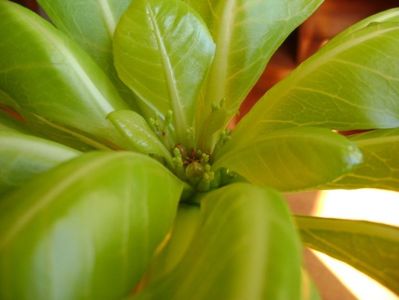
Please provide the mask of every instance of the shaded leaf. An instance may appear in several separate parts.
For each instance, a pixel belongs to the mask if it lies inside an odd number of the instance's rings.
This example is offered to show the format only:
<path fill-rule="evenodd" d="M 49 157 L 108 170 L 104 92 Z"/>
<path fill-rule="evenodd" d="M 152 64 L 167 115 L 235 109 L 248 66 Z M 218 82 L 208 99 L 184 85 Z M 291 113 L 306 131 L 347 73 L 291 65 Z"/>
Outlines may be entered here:
<path fill-rule="evenodd" d="M 0 1 L 0 35 L 2 39 L 0 46 L 0 88 L 12 98 L 18 105 L 15 109 L 28 119 L 33 120 L 32 114 L 38 115 L 52 123 L 74 130 L 75 128 L 106 143 L 110 142 L 118 144 L 118 134 L 106 119 L 106 115 L 112 111 L 127 108 L 106 76 L 91 59 L 87 54 L 50 24 L 34 13 L 25 8 L 8 1 Z"/>
<path fill-rule="evenodd" d="M 30 131 L 25 127 L 23 123 L 18 121 L 10 115 L 0 109 L 0 132 L 3 131 L 14 131 L 22 133 L 26 133 Z"/>
<path fill-rule="evenodd" d="M 399 151 L 399 129 L 381 129 L 362 134 L 351 136 L 350 139 L 357 144 L 363 153 L 364 161 L 360 166 L 327 186 L 329 188 L 347 189 L 370 188 L 377 188 L 399 191 L 399 162 L 397 158 Z"/>
<path fill-rule="evenodd" d="M 174 222 L 173 228 L 165 242 L 165 246 L 159 250 L 158 256 L 154 260 L 147 276 L 147 280 L 154 281 L 160 279 L 164 276 L 166 276 L 172 271 L 173 271 L 180 262 L 189 248 L 191 243 L 195 236 L 198 229 L 201 224 L 201 212 L 200 207 L 195 205 L 181 204 Z"/>
<path fill-rule="evenodd" d="M 253 108 L 238 126 L 232 139 L 241 139 L 256 135 L 266 130 L 288 127 L 301 126 L 311 126 L 324 127 L 342 130 L 385 128 L 399 127 L 399 106 L 397 100 L 399 96 L 399 58 L 397 54 L 397 41 L 399 37 L 399 23 L 372 23 L 366 26 L 367 22 L 336 37 L 313 56 L 301 65 L 286 78 L 272 88 Z"/>
<path fill-rule="evenodd" d="M 247 184 L 233 184 L 205 195 L 202 201 L 200 226 L 183 258 L 174 270 L 162 279 L 152 282 L 140 293 L 131 299 L 183 299 L 236 300 L 247 299 L 272 299 L 277 300 L 300 299 L 300 246 L 289 213 L 280 196 L 271 190 L 267 190 Z"/>
<path fill-rule="evenodd" d="M 151 158 L 136 153 L 121 152 L 117 153 L 93 153 L 84 155 L 44 174 L 36 178 L 23 188 L 0 201 L 0 299 L 61 299 L 119 299 L 127 295 L 141 277 L 159 244 L 170 229 L 175 215 L 183 184 L 161 165 Z"/>
<path fill-rule="evenodd" d="M 205 105 L 204 111 L 199 111 L 199 125 L 203 127 L 202 139 L 208 139 L 211 134 L 225 126 L 228 121 L 236 114 L 241 103 L 262 73 L 267 63 L 276 50 L 292 31 L 304 21 L 321 4 L 322 0 L 228 0 L 204 1 L 186 0 L 199 11 L 207 22 L 216 43 L 216 54 L 213 62 L 203 100 Z M 210 127 L 208 122 L 204 122 L 213 106 L 219 106 L 225 113 L 224 119 Z"/>
<path fill-rule="evenodd" d="M 302 284 L 301 288 L 302 292 L 302 296 L 301 300 L 322 300 L 315 284 L 309 275 L 308 272 L 303 269 L 302 270 Z"/>
<path fill-rule="evenodd" d="M 206 26 L 192 9 L 179 0 L 135 0 L 121 19 L 116 31 L 114 41 L 114 51 L 116 68 L 120 77 L 141 99 L 141 103 L 147 117 L 164 119 L 169 111 L 173 112 L 174 125 L 178 142 L 189 146 L 186 130 L 193 126 L 195 109 L 199 91 L 213 57 L 214 51 L 214 44 Z"/>
<path fill-rule="evenodd" d="M 120 111 L 116 111 L 108 115 L 108 119 L 112 122 L 117 129 L 126 140 L 125 144 L 127 149 L 138 151 L 142 153 L 156 156 L 167 160 L 167 162 L 172 166 L 172 158 L 170 153 L 155 134 L 142 116 L 135 112 L 130 110 L 122 110 Z"/>
<path fill-rule="evenodd" d="M 34 136 L 6 130 L 0 129 L 0 194 L 8 190 L 25 184 L 36 175 L 54 167 L 63 162 L 78 156 L 80 152 L 66 146 L 40 138 Z"/>
<path fill-rule="evenodd" d="M 335 258 L 343 261 L 349 264 L 373 278 L 399 295 L 399 228 L 381 224 L 362 221 L 343 220 L 323 218 L 296 216 L 296 221 L 302 235 L 302 239 L 306 246 L 325 253 Z"/>
<path fill-rule="evenodd" d="M 105 73 L 109 75 L 123 99 L 128 101 L 131 105 L 135 106 L 137 101 L 132 93 L 119 79 L 113 66 L 112 47 L 112 39 L 117 24 L 121 16 L 129 6 L 132 0 L 87 0 L 83 1 L 79 0 L 38 0 L 40 4 L 55 25 L 62 31 L 77 42 L 82 48 L 88 52 Z"/>
<path fill-rule="evenodd" d="M 236 172 L 253 183 L 265 186 L 271 186 L 280 190 L 289 191 L 313 188 L 321 184 L 329 182 L 350 171 L 362 162 L 362 155 L 356 145 L 345 138 L 327 129 L 305 127 L 307 128 L 294 128 L 272 131 L 257 137 L 252 140 L 238 143 L 231 143 L 225 147 L 223 152 L 216 158 L 214 168 L 224 167 Z"/>

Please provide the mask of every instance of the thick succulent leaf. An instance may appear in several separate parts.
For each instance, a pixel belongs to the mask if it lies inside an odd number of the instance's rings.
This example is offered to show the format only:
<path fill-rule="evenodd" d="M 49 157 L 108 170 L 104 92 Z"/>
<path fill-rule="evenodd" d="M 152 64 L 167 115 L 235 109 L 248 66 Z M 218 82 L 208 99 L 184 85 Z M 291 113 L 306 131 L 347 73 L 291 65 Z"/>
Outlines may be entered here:
<path fill-rule="evenodd" d="M 166 159 L 169 164 L 172 165 L 172 158 L 170 153 L 159 139 L 143 117 L 134 111 L 128 110 L 122 110 L 120 111 L 116 111 L 110 114 L 108 118 L 114 125 L 121 134 L 121 135 L 125 137 L 126 141 L 125 145 L 127 149 L 134 150 L 145 154 L 149 154 L 161 158 Z"/>
<path fill-rule="evenodd" d="M 239 139 L 258 134 L 263 131 L 272 129 L 297 126 L 311 126 L 324 127 L 342 130 L 386 128 L 399 127 L 399 84 L 399 58 L 397 54 L 397 42 L 399 38 L 399 23 L 387 23 L 373 23 L 360 29 L 358 27 L 335 38 L 317 53 L 301 65 L 285 79 L 271 89 L 254 107 L 238 126 L 234 138 Z M 255 130 L 249 131 L 256 124 Z"/>
<path fill-rule="evenodd" d="M 83 50 L 44 20 L 34 13 L 23 7 L 8 1 L 0 1 L 0 35 L 2 39 L 0 46 L 0 89 L 10 96 L 18 105 L 14 108 L 29 119 L 33 119 L 32 114 L 39 115 L 43 118 L 64 127 L 75 128 L 103 140 L 118 143 L 118 134 L 110 122 L 106 119 L 106 115 L 115 110 L 127 108 L 108 78 Z"/>
<path fill-rule="evenodd" d="M 180 204 L 172 230 L 165 241 L 165 246 L 160 249 L 158 254 L 152 263 L 151 267 L 147 273 L 146 280 L 154 281 L 160 279 L 173 271 L 183 258 L 191 243 L 201 223 L 201 211 L 199 206 L 188 204 Z"/>
<path fill-rule="evenodd" d="M 195 109 L 199 91 L 213 57 L 214 51 L 214 44 L 206 26 L 191 8 L 179 0 L 135 0 L 121 19 L 115 34 L 114 43 L 115 64 L 119 75 L 124 82 L 141 97 L 143 108 L 148 117 L 164 119 L 168 112 L 172 110 L 177 137 L 180 143 L 187 144 L 187 134 L 186 130 L 193 126 Z"/>
<path fill-rule="evenodd" d="M 0 124 L 0 194 L 12 188 L 26 184 L 30 179 L 43 172 L 63 162 L 71 159 L 80 154 L 80 152 L 66 146 L 40 138 L 34 136 L 2 129 Z"/>
<path fill-rule="evenodd" d="M 126 152 L 112 153 L 88 153 L 38 177 L 23 188 L 3 199 L 0 203 L 0 299 L 39 299 L 119 299 L 127 295 L 137 282 L 147 267 L 156 249 L 172 226 L 183 184 L 160 164 L 144 155 Z"/>
<path fill-rule="evenodd" d="M 357 168 L 327 186 L 329 188 L 347 189 L 370 188 L 377 188 L 399 191 L 399 162 L 397 158 L 399 151 L 399 129 L 381 129 L 353 136 L 349 138 L 356 143 L 363 153 L 364 163 Z"/>
<path fill-rule="evenodd" d="M 271 299 L 275 300 L 300 299 L 300 285 L 301 281 L 300 266 L 300 246 L 288 211 L 279 195 L 272 191 L 242 183 L 230 185 L 205 195 L 202 201 L 200 226 L 183 258 L 174 270 L 165 277 L 150 283 L 142 292 L 131 299 L 193 299 L 225 300 L 258 299 Z"/>
<path fill-rule="evenodd" d="M 298 216 L 296 220 L 302 236 L 303 242 L 309 247 L 327 254 L 349 264 L 375 279 L 399 295 L 399 228 L 382 224 L 360 221 L 307 217 Z"/>
<path fill-rule="evenodd" d="M 55 25 L 62 31 L 77 42 L 84 50 L 89 53 L 96 62 L 110 77 L 120 93 L 123 99 L 134 105 L 136 100 L 131 92 L 119 79 L 113 66 L 112 47 L 112 38 L 117 24 L 121 16 L 128 7 L 132 0 L 70 0 L 66 1 L 62 0 L 38 0 L 40 4 Z"/>
<path fill-rule="evenodd" d="M 216 55 L 210 73 L 206 91 L 204 97 L 206 113 L 200 112 L 200 124 L 206 125 L 205 131 L 209 131 L 208 135 L 221 128 L 237 111 L 241 103 L 262 73 L 272 55 L 291 32 L 322 4 L 322 0 L 226 0 L 204 1 L 187 0 L 201 13 L 208 24 L 216 43 Z M 201 123 L 214 106 L 226 112 L 224 120 L 213 127 L 209 127 L 207 123 Z"/>
<path fill-rule="evenodd" d="M 344 137 L 327 129 L 303 127 L 278 130 L 266 133 L 250 141 L 238 144 L 230 144 L 230 148 L 226 147 L 221 155 L 215 161 L 215 168 L 224 167 L 236 172 L 251 182 L 260 185 L 273 187 L 285 191 L 289 191 L 313 188 L 323 183 L 327 183 L 348 172 L 362 162 L 362 155 L 356 145 Z"/>

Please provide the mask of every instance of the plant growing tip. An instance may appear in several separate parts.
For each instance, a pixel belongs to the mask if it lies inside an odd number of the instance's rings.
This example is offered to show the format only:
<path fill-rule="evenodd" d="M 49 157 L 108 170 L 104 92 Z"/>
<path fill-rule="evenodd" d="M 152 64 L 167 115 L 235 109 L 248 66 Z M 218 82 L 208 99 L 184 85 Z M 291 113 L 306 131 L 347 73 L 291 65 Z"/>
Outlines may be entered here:
<path fill-rule="evenodd" d="M 0 297 L 5 300 L 95 299 L 236 300 L 246 299 L 301 300 L 318 294 L 301 267 L 301 247 L 297 227 L 306 245 L 347 261 L 399 294 L 398 228 L 378 224 L 296 217 L 296 224 L 278 192 L 315 189 L 372 187 L 398 190 L 399 108 L 399 59 L 397 55 L 399 36 L 399 9 L 390 10 L 365 19 L 337 36 L 266 94 L 232 131 L 227 125 L 277 48 L 293 30 L 317 9 L 322 0 L 221 0 L 215 1 L 175 0 L 124 0 L 120 1 L 38 0 L 54 24 L 10 1 L 0 1 L 0 108 L 10 108 L 24 118 L 22 124 L 0 111 Z M 371 130 L 366 133 L 344 137 L 337 130 Z M 359 253 L 354 261 L 344 253 Z M 363 248 L 364 242 L 371 239 L 373 244 Z M 356 249 L 347 249 L 348 245 L 356 245 Z M 379 255 L 370 256 L 365 249 Z"/>

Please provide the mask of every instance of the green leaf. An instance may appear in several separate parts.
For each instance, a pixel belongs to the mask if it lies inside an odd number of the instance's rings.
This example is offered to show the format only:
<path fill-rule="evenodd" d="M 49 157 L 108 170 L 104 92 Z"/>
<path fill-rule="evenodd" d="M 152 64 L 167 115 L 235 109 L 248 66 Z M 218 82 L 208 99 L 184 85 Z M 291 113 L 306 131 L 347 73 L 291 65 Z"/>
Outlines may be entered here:
<path fill-rule="evenodd" d="M 399 228 L 382 224 L 360 221 L 307 217 L 297 216 L 296 221 L 301 233 L 303 241 L 306 246 L 325 253 L 337 259 L 344 261 L 378 281 L 399 295 Z"/>
<path fill-rule="evenodd" d="M 161 279 L 175 269 L 182 259 L 189 248 L 192 241 L 193 240 L 198 229 L 201 224 L 201 211 L 199 206 L 186 204 L 180 204 L 178 212 L 172 230 L 169 234 L 163 248 L 159 249 L 159 254 L 154 260 L 147 276 L 147 280 L 155 281 Z"/>
<path fill-rule="evenodd" d="M 216 54 L 210 72 L 206 90 L 204 94 L 205 111 L 199 111 L 199 124 L 205 126 L 206 133 L 202 133 L 202 139 L 207 139 L 213 132 L 222 128 L 238 110 L 239 106 L 262 73 L 267 63 L 273 54 L 290 33 L 321 5 L 322 0 L 226 0 L 204 1 L 186 0 L 198 9 L 207 22 L 216 43 Z M 211 127 L 204 121 L 214 106 L 221 106 L 226 115 L 222 121 Z"/>
<path fill-rule="evenodd" d="M 172 300 L 185 299 L 200 300 L 207 299 L 211 300 L 256 299 L 291 300 L 300 299 L 300 246 L 288 211 L 280 196 L 273 191 L 242 183 L 230 185 L 205 195 L 202 201 L 200 226 L 183 258 L 174 270 L 165 277 L 150 283 L 142 292 L 131 299 L 168 299 Z"/>
<path fill-rule="evenodd" d="M 399 127 L 399 107 L 397 100 L 399 96 L 399 58 L 397 54 L 397 41 L 399 37 L 399 23 L 384 23 L 361 23 L 366 27 L 358 26 L 336 37 L 313 56 L 302 64 L 285 79 L 271 89 L 254 107 L 238 126 L 235 135 L 239 139 L 257 135 L 266 130 L 289 127 L 306 126 L 326 127 L 341 130 L 387 128 Z M 249 133 L 248 128 L 252 128 L 254 123 L 259 125 L 256 129 Z"/>
<path fill-rule="evenodd" d="M 38 115 L 50 122 L 73 130 L 77 129 L 95 137 L 105 143 L 118 144 L 118 134 L 105 116 L 112 111 L 127 108 L 106 76 L 84 51 L 50 24 L 31 11 L 9 1 L 0 1 L 0 35 L 2 39 L 0 46 L 0 89 L 2 90 L 18 103 L 17 110 L 28 119 L 34 119 L 33 115 Z"/>
<path fill-rule="evenodd" d="M 136 105 L 136 99 L 129 89 L 120 81 L 113 66 L 112 47 L 112 39 L 117 24 L 122 14 L 125 12 L 132 0 L 70 0 L 66 1 L 62 0 L 38 0 L 40 4 L 55 25 L 62 31 L 77 42 L 82 48 L 88 52 L 105 73 L 109 75 L 123 99 L 127 101 L 132 105 Z"/>
<path fill-rule="evenodd" d="M 0 128 L 0 195 L 8 190 L 22 185 L 35 176 L 51 168 L 80 154 L 80 152 L 66 146 L 37 137 L 8 130 L 3 130 Z"/>
<path fill-rule="evenodd" d="M 306 270 L 302 269 L 302 284 L 301 288 L 302 292 L 302 296 L 301 300 L 322 300 L 321 296 L 320 296 L 316 286 Z"/>
<path fill-rule="evenodd" d="M 24 125 L 22 122 L 18 121 L 13 117 L 4 111 L 3 111 L 0 106 L 0 132 L 5 131 L 13 131 L 22 133 L 26 133 L 29 131 Z"/>
<path fill-rule="evenodd" d="M 213 57 L 214 51 L 214 44 L 206 26 L 193 10 L 180 0 L 135 0 L 121 19 L 115 34 L 114 43 L 115 64 L 120 78 L 142 99 L 141 103 L 146 114 L 147 118 L 164 119 L 168 112 L 172 110 L 177 139 L 176 143 L 191 144 L 188 140 L 186 130 L 193 127 L 195 110 L 199 91 Z"/>
<path fill-rule="evenodd" d="M 38 177 L 23 188 L 0 201 L 0 298 L 5 300 L 12 299 L 28 300 L 57 299 L 61 300 L 80 299 L 121 299 L 134 287 L 146 269 L 156 249 L 172 226 L 183 184 L 161 165 L 151 158 L 138 154 L 126 152 L 112 153 L 92 153 L 84 155 Z"/>
<path fill-rule="evenodd" d="M 260 185 L 273 187 L 285 191 L 289 191 L 313 188 L 323 183 L 327 183 L 348 172 L 362 162 L 362 155 L 356 145 L 342 136 L 332 132 L 328 129 L 303 127 L 304 128 L 291 128 L 268 132 L 249 141 L 230 141 L 223 151 L 215 160 L 214 169 L 224 167 L 236 172 L 251 182 Z M 256 128 L 257 124 L 252 127 Z"/>
<path fill-rule="evenodd" d="M 170 153 L 160 141 L 143 117 L 134 111 L 126 110 L 122 110 L 120 111 L 116 111 L 110 114 L 108 118 L 126 140 L 125 144 L 127 149 L 138 151 L 142 153 L 156 156 L 167 160 L 167 162 L 172 166 L 172 158 Z"/>
<path fill-rule="evenodd" d="M 350 173 L 346 174 L 327 186 L 329 188 L 347 189 L 370 188 L 377 188 L 399 191 L 399 163 L 397 156 L 399 149 L 399 129 L 381 129 L 353 136 L 349 138 L 356 143 L 363 153 L 364 163 Z"/>

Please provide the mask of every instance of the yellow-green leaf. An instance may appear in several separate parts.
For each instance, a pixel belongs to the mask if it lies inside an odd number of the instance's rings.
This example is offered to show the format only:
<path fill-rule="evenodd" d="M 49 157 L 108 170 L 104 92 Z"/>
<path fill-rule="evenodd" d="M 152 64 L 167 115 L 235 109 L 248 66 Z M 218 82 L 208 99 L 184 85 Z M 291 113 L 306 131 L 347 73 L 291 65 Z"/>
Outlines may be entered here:
<path fill-rule="evenodd" d="M 82 299 L 120 299 L 128 295 L 147 268 L 157 248 L 172 226 L 183 185 L 177 178 L 156 161 L 143 155 L 127 152 L 111 153 L 104 152 L 83 155 L 36 178 L 23 188 L 8 196 L 0 201 L 0 298 L 6 300 L 32 300 L 55 299 L 61 300 Z"/>
<path fill-rule="evenodd" d="M 225 167 L 237 173 L 253 183 L 264 186 L 270 186 L 285 191 L 301 190 L 316 187 L 321 184 L 329 182 L 350 171 L 362 162 L 362 154 L 353 142 L 327 129 L 303 127 L 285 129 L 268 132 L 248 141 L 230 141 L 215 160 L 214 168 Z"/>
<path fill-rule="evenodd" d="M 306 246 L 325 253 L 335 258 L 343 261 L 349 264 L 375 279 L 399 295 L 399 228 L 382 224 L 360 221 L 345 220 L 322 218 L 297 216 L 296 221 L 302 235 L 302 239 Z"/>

